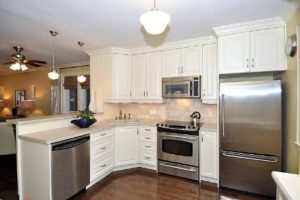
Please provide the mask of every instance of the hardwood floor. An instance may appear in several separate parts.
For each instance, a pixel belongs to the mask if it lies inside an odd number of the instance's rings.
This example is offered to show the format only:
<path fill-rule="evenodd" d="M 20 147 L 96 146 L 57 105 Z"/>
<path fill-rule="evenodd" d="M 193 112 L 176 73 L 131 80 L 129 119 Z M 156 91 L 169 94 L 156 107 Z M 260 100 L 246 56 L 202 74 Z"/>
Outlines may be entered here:
<path fill-rule="evenodd" d="M 147 200 L 220 200 L 251 200 L 274 199 L 260 196 L 247 194 L 230 190 L 218 189 L 217 187 L 210 185 L 199 184 L 195 182 L 171 176 L 158 174 L 140 169 L 132 170 L 114 173 L 99 183 L 95 185 L 86 191 L 83 191 L 71 199 L 76 200 Z"/>
<path fill-rule="evenodd" d="M 7 200 L 16 200 L 18 199 L 17 188 L 17 180 L 16 161 L 16 155 L 10 155 L 6 156 L 0 156 L 0 199 Z"/>

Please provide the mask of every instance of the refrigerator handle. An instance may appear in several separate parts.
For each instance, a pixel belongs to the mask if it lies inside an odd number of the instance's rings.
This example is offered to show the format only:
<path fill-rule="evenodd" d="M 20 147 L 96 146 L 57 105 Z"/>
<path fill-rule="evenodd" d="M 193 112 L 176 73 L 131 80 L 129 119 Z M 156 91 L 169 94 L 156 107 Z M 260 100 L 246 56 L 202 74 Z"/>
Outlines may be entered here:
<path fill-rule="evenodd" d="M 243 156 L 239 155 L 229 154 L 225 152 L 221 153 L 224 155 L 222 156 L 234 158 L 244 159 L 258 161 L 265 162 L 267 162 L 274 163 L 279 161 L 275 158 L 271 158 L 267 159 L 251 157 Z"/>
<path fill-rule="evenodd" d="M 226 95 L 222 94 L 221 99 L 222 97 L 221 101 L 222 113 L 222 135 L 225 139 L 225 123 L 224 125 L 225 119 L 225 105 L 224 98 L 225 100 L 224 96 Z"/>

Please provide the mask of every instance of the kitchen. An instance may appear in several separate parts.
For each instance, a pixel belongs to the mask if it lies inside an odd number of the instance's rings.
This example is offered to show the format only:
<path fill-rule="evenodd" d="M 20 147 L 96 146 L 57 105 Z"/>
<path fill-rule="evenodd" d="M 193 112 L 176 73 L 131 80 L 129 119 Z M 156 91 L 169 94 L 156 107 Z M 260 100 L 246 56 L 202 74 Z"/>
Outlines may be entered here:
<path fill-rule="evenodd" d="M 84 50 L 89 60 L 90 98 L 89 109 L 94 112 L 95 123 L 88 128 L 80 129 L 69 122 L 77 117 L 63 112 L 59 115 L 43 117 L 7 120 L 6 124 L 16 126 L 18 193 L 20 199 L 66 199 L 70 197 L 88 199 L 102 194 L 110 196 L 109 180 L 116 184 L 112 190 L 124 191 L 124 199 L 146 199 L 137 190 L 142 190 L 144 182 L 151 176 L 153 181 L 158 180 L 167 184 L 189 185 L 197 194 L 171 189 L 171 185 L 167 185 L 165 197 L 171 199 L 173 193 L 179 193 L 174 199 L 185 199 L 185 195 L 190 195 L 191 199 L 206 198 L 205 193 L 212 199 L 271 199 L 275 197 L 286 199 L 297 199 L 298 191 L 292 190 L 290 186 L 284 187 L 286 179 L 290 176 L 289 184 L 299 179 L 294 170 L 290 170 L 286 160 L 298 158 L 298 152 L 291 159 L 286 153 L 296 140 L 296 135 L 292 138 L 285 138 L 285 125 L 297 119 L 288 119 L 285 109 L 289 109 L 285 95 L 291 95 L 288 81 L 290 71 L 292 55 L 296 48 L 290 35 L 295 34 L 298 13 L 291 23 L 280 17 L 262 17 L 257 20 L 247 20 L 210 27 L 213 35 L 167 42 L 155 47 L 145 45 L 136 47 L 120 48 L 112 47 Z M 118 181 L 130 181 L 127 177 L 131 175 L 141 182 L 141 188 L 137 185 L 118 188 Z M 150 188 L 149 199 L 163 199 L 164 195 L 160 190 L 161 184 L 156 189 Z M 61 75 L 59 86 L 66 89 L 66 76 Z M 117 191 L 113 199 L 123 199 Z M 53 65 L 52 72 L 60 70 Z M 289 47 L 286 38 L 292 40 Z M 286 52 L 286 48 L 292 49 Z M 291 173 L 280 173 L 284 171 Z"/>

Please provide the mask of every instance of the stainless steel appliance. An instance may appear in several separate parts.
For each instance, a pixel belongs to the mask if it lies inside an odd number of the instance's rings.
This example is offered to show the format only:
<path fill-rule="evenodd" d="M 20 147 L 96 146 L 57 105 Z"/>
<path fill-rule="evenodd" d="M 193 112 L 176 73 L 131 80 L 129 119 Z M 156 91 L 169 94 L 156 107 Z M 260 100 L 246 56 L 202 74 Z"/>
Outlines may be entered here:
<path fill-rule="evenodd" d="M 83 189 L 89 184 L 90 180 L 90 136 L 83 136 L 63 141 L 52 144 L 52 170 L 51 168 L 52 176 L 52 199 L 59 200 L 64 200 L 69 198 Z"/>
<path fill-rule="evenodd" d="M 276 188 L 275 184 L 272 180 L 271 175 L 272 170 L 281 171 L 282 161 L 282 96 L 281 81 L 277 80 L 272 80 L 268 81 L 243 82 L 225 83 L 220 83 L 220 139 L 221 143 L 220 150 L 220 186 L 271 196 L 275 196 Z"/>
<path fill-rule="evenodd" d="M 162 94 L 163 98 L 200 98 L 201 96 L 200 87 L 201 89 L 201 78 L 198 76 L 190 76 L 186 77 L 182 77 L 164 78 L 162 80 Z"/>
<path fill-rule="evenodd" d="M 195 180 L 199 179 L 199 126 L 192 126 L 188 123 L 168 121 L 161 123 L 157 125 L 158 129 L 158 143 L 157 147 L 158 151 L 158 172 L 173 175 L 190 179 Z"/>

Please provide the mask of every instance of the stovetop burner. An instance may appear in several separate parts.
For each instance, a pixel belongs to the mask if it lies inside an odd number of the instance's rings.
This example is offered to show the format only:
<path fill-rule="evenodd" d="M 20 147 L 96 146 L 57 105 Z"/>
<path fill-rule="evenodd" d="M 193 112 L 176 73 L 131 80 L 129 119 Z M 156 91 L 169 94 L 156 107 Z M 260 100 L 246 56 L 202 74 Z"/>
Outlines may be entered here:
<path fill-rule="evenodd" d="M 170 132 L 179 134 L 183 134 L 198 135 L 199 133 L 199 127 L 201 126 L 194 126 L 190 123 L 189 122 L 175 121 L 164 121 L 158 124 L 157 123 L 158 131 L 165 132 Z"/>

